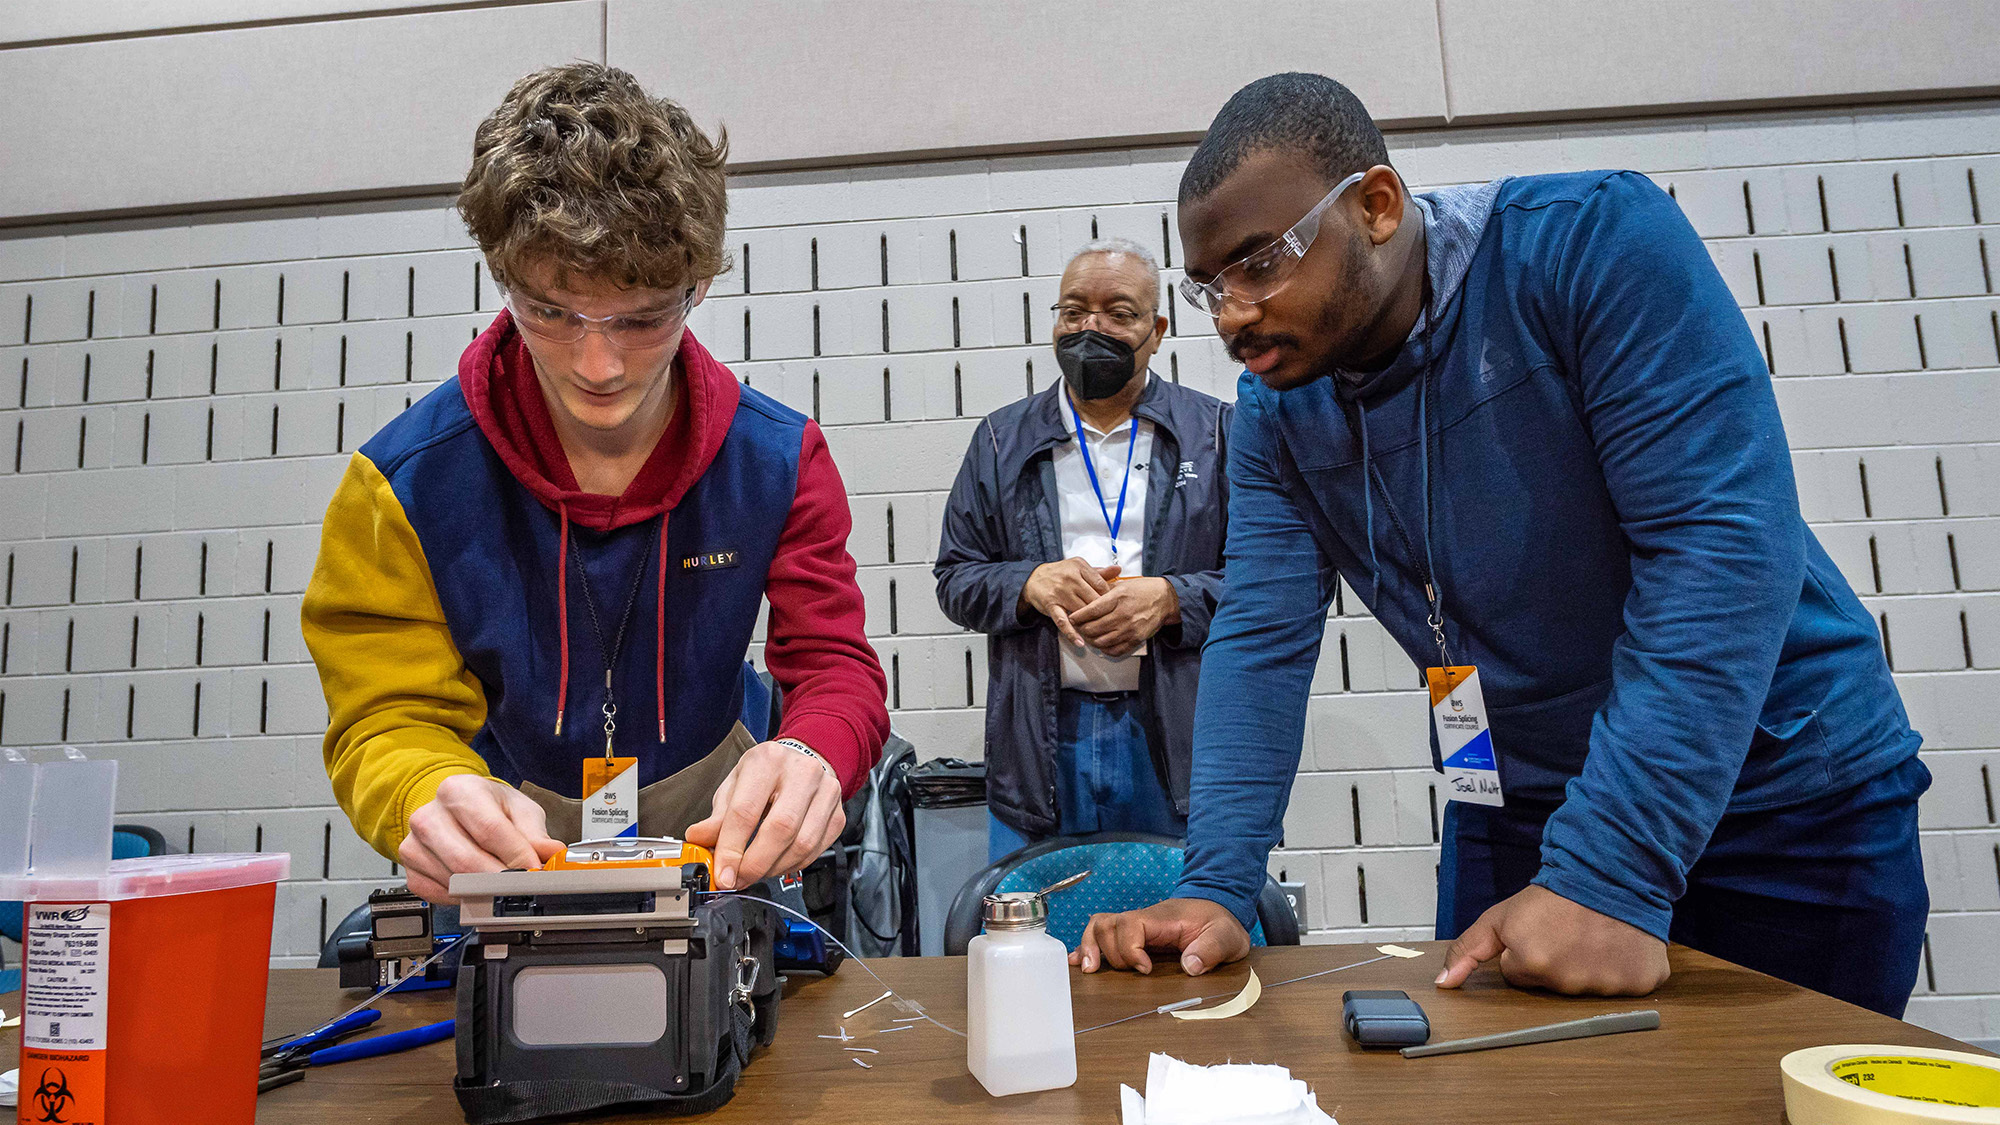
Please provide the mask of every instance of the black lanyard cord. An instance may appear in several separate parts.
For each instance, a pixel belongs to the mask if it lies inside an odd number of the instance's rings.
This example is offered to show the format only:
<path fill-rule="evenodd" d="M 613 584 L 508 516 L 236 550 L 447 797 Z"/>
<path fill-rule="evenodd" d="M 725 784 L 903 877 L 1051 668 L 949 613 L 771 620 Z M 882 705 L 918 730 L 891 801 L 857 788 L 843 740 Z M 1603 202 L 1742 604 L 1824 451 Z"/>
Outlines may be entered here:
<path fill-rule="evenodd" d="M 607 647 L 580 547 L 572 528 L 571 539 L 582 591 L 595 636 L 606 659 L 605 672 L 605 701 L 603 706 L 606 758 L 613 757 L 613 737 L 616 728 L 615 719 L 617 711 L 612 686 L 613 671 L 622 653 L 625 636 L 635 608 L 637 596 L 652 555 L 652 541 L 656 536 L 649 536 L 639 564 L 635 569 L 634 580 L 618 625 L 618 630 L 612 645 Z"/>
<path fill-rule="evenodd" d="M 1444 598 L 1432 557 L 1434 490 L 1430 468 L 1430 437 L 1427 406 L 1428 393 L 1437 381 L 1440 364 L 1434 351 L 1436 320 L 1433 294 L 1426 262 L 1422 298 L 1422 367 L 1418 374 L 1418 420 L 1422 482 L 1424 544 L 1421 554 L 1399 513 L 1387 483 L 1376 466 L 1364 457 L 1363 488 L 1380 487 L 1391 524 L 1422 582 L 1428 610 L 1427 622 L 1438 646 L 1442 667 L 1452 667 L 1445 632 Z M 1366 425 L 1343 410 L 1343 416 L 1352 428 Z M 1439 425 L 1438 456 L 1442 459 L 1442 424 Z"/>

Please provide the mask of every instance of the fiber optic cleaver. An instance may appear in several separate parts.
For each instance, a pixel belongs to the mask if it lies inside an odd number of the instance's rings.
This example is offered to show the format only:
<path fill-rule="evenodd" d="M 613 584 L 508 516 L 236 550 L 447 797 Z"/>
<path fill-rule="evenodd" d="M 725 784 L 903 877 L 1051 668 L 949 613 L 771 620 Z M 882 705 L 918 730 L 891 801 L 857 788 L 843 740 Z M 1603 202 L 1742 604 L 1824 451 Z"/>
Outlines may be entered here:
<path fill-rule="evenodd" d="M 672 839 L 625 837 L 574 844 L 539 869 L 453 875 L 449 891 L 461 903 L 460 925 L 470 933 L 457 981 L 457 1095 L 469 1125 L 533 1121 L 617 1107 L 676 1115 L 706 1112 L 727 1102 L 754 1049 L 772 1041 L 781 993 L 773 942 L 786 933 L 779 912 L 766 904 L 732 896 L 706 897 L 713 860 L 707 849 Z"/>

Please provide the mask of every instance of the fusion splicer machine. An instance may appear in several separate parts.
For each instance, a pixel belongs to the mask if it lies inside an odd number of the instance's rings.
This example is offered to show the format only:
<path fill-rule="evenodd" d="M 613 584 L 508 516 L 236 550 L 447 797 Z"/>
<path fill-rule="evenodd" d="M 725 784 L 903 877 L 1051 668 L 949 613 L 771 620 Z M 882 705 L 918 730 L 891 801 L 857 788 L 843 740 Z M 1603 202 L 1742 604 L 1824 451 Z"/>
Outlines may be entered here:
<path fill-rule="evenodd" d="M 457 982 L 457 1095 L 469 1125 L 523 1122 L 618 1107 L 678 1115 L 707 1112 L 727 1102 L 754 1048 L 772 1041 L 781 993 L 773 940 L 785 932 L 777 909 L 734 896 L 704 896 L 713 859 L 707 849 L 670 839 L 625 837 L 575 844 L 537 870 L 456 874 L 449 885 L 469 937 Z"/>

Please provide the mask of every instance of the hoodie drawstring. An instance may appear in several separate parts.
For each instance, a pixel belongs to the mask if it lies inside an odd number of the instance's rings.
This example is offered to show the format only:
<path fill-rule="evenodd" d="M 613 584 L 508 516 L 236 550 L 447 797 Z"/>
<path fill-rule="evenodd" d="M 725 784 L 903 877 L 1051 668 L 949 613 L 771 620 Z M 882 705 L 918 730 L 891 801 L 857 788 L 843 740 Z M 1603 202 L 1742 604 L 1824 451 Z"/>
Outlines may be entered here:
<path fill-rule="evenodd" d="M 660 519 L 659 544 L 659 556 L 656 589 L 656 698 L 659 743 L 666 743 L 664 688 L 664 662 L 665 658 L 664 637 L 665 615 L 664 611 L 666 567 L 668 548 L 668 522 L 670 513 L 662 512 Z"/>
<path fill-rule="evenodd" d="M 554 735 L 560 737 L 562 733 L 569 678 L 569 616 L 567 610 L 567 559 L 569 540 L 569 521 L 566 505 L 557 503 L 560 519 L 558 577 L 558 602 L 560 653 L 558 699 L 555 718 Z"/>
<path fill-rule="evenodd" d="M 1419 381 L 1416 408 L 1419 455 L 1419 485 L 1422 501 L 1424 541 L 1420 560 L 1406 529 L 1397 515 L 1386 482 L 1382 486 L 1389 503 L 1389 514 L 1412 564 L 1421 566 L 1421 586 L 1428 610 L 1427 621 L 1439 646 L 1441 667 L 1451 667 L 1450 654 L 1444 632 L 1444 614 L 1432 549 L 1434 535 L 1430 488 L 1430 456 L 1428 425 L 1428 382 Z M 1355 399 L 1361 433 L 1364 506 L 1364 529 L 1369 541 L 1369 559 L 1373 591 L 1379 595 L 1380 574 L 1373 531 L 1372 496 L 1375 484 L 1368 438 L 1365 401 Z M 1383 608 L 1377 599 L 1371 607 L 1379 613 Z"/>
<path fill-rule="evenodd" d="M 1379 603 L 1379 566 L 1373 529 L 1372 494 L 1372 462 L 1370 452 L 1365 401 L 1358 398 L 1354 401 L 1358 409 L 1363 461 L 1364 524 L 1368 547 L 1371 577 L 1371 602 Z"/>

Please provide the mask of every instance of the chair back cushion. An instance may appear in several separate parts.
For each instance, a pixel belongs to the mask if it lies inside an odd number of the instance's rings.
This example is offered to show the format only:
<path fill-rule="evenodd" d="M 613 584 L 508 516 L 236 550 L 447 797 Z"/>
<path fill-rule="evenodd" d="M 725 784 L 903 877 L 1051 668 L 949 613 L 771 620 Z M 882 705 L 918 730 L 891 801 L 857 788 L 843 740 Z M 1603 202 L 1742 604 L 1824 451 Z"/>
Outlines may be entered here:
<path fill-rule="evenodd" d="M 1075 949 L 1092 914 L 1115 913 L 1151 906 L 1169 897 L 1183 870 L 1183 850 L 1176 846 L 1145 842 L 1117 841 L 1082 844 L 1029 857 L 1000 878 L 996 892 L 1036 891 L 1080 871 L 1090 870 L 1091 876 L 1078 885 L 1057 893 L 1049 900 L 1049 933 L 1062 941 L 1067 948 Z M 1250 932 L 1253 946 L 1266 944 L 1260 921 Z"/>

